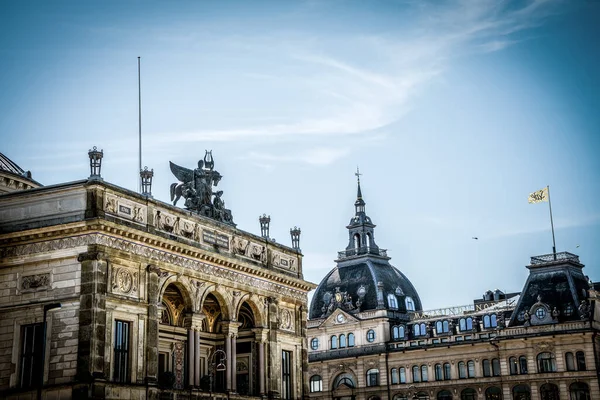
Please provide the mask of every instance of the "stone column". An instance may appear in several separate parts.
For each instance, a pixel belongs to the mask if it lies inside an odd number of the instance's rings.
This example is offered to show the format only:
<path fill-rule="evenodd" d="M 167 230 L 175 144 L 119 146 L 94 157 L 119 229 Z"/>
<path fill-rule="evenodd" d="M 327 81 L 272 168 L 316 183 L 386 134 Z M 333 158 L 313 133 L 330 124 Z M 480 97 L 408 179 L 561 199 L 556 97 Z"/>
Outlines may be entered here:
<path fill-rule="evenodd" d="M 225 373 L 226 381 L 226 391 L 230 392 L 232 387 L 231 376 L 231 368 L 232 370 L 231 363 L 231 341 L 230 334 L 226 332 L 225 341 L 224 339 L 225 344 L 226 362 L 226 369 Z"/>
<path fill-rule="evenodd" d="M 188 329 L 188 386 L 194 386 L 195 382 L 195 367 L 196 351 L 195 353 L 196 345 L 196 332 L 192 329 Z"/>
<path fill-rule="evenodd" d="M 231 339 L 232 344 L 231 345 L 232 356 L 231 371 L 232 387 L 232 391 L 237 394 L 237 334 L 232 334 Z"/>
<path fill-rule="evenodd" d="M 148 305 L 148 314 L 146 334 L 146 375 L 145 379 L 148 386 L 147 391 L 147 398 L 156 400 L 159 396 L 157 385 L 158 379 L 158 366 L 159 324 L 159 306 L 160 302 L 159 295 L 159 276 L 163 273 L 156 265 L 148 265 L 147 269 L 148 275 L 147 293 Z"/>
<path fill-rule="evenodd" d="M 77 380 L 81 382 L 94 382 L 98 380 L 102 381 L 108 378 L 110 367 L 105 361 L 106 315 L 106 300 L 108 259 L 106 253 L 94 249 L 78 255 L 78 260 L 81 264 L 81 278 L 78 347 Z M 93 392 L 103 399 L 103 390 L 93 388 Z"/>
<path fill-rule="evenodd" d="M 196 329 L 194 329 L 195 352 L 196 356 L 195 355 L 194 366 L 194 386 L 199 387 L 200 385 L 200 378 L 201 380 L 200 371 L 200 340 L 199 331 Z"/>
<path fill-rule="evenodd" d="M 256 328 L 252 330 L 255 334 L 255 340 L 258 346 L 258 375 L 259 395 L 263 398 L 266 394 L 265 388 L 265 384 L 267 373 L 267 368 L 265 362 L 265 344 L 268 338 L 268 330 L 264 328 Z"/>
<path fill-rule="evenodd" d="M 278 337 L 279 323 L 277 299 L 271 296 L 268 300 L 268 331 L 267 354 L 267 374 L 268 372 L 265 391 L 266 390 L 269 399 L 280 399 L 281 373 L 281 355 L 278 343 Z"/>

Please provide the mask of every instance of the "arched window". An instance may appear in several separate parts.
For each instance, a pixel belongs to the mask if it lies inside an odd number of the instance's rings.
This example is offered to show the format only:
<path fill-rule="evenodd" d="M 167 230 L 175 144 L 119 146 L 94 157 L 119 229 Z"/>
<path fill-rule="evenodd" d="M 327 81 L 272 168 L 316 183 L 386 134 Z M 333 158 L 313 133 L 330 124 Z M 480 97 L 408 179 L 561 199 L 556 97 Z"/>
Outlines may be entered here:
<path fill-rule="evenodd" d="M 367 386 L 378 386 L 379 384 L 379 370 L 377 369 L 371 369 L 367 371 Z"/>
<path fill-rule="evenodd" d="M 358 233 L 354 235 L 354 246 L 355 250 L 358 250 L 360 246 L 360 236 Z"/>
<path fill-rule="evenodd" d="M 451 380 L 451 367 L 450 363 L 444 363 L 444 380 Z"/>
<path fill-rule="evenodd" d="M 421 368 L 421 381 L 423 382 L 427 382 L 428 380 L 428 370 L 427 365 L 422 365 Z"/>
<path fill-rule="evenodd" d="M 348 347 L 353 347 L 355 346 L 355 342 L 354 335 L 353 333 L 349 333 L 348 336 Z"/>
<path fill-rule="evenodd" d="M 515 375 L 519 374 L 519 366 L 517 358 L 513 356 L 509 358 L 509 371 L 510 375 Z"/>
<path fill-rule="evenodd" d="M 492 375 L 495 376 L 500 376 L 501 372 L 500 362 L 499 359 L 495 358 L 493 359 L 492 360 Z"/>
<path fill-rule="evenodd" d="M 436 333 L 439 334 L 444 333 L 448 333 L 449 331 L 449 325 L 448 321 L 444 320 L 446 321 L 437 321 L 436 324 Z"/>
<path fill-rule="evenodd" d="M 436 364 L 435 367 L 435 379 L 436 381 L 440 381 L 443 380 L 443 369 L 441 364 Z"/>
<path fill-rule="evenodd" d="M 496 328 L 497 326 L 497 318 L 496 314 L 493 314 L 489 315 L 485 315 L 483 319 L 484 328 L 487 329 L 492 328 Z"/>
<path fill-rule="evenodd" d="M 372 237 L 371 239 L 371 235 L 372 234 L 368 233 L 366 235 L 366 246 L 368 249 L 371 247 Z"/>
<path fill-rule="evenodd" d="M 458 363 L 459 379 L 463 379 L 467 378 L 467 371 L 466 364 L 462 361 Z"/>
<path fill-rule="evenodd" d="M 445 333 L 449 332 L 449 323 L 446 319 L 444 322 L 443 320 L 443 330 Z"/>
<path fill-rule="evenodd" d="M 330 342 L 331 344 L 331 349 L 337 349 L 338 345 L 338 340 L 337 336 L 331 336 Z"/>
<path fill-rule="evenodd" d="M 388 294 L 388 305 L 390 308 L 397 309 L 398 307 L 397 299 L 395 295 L 393 294 Z"/>
<path fill-rule="evenodd" d="M 491 375 L 491 365 L 490 360 L 486 359 L 485 358 L 482 362 L 483 376 L 486 377 L 490 377 Z"/>
<path fill-rule="evenodd" d="M 459 329 L 462 333 L 463 332 L 467 330 L 466 325 L 466 320 L 465 318 L 461 318 L 459 321 Z"/>
<path fill-rule="evenodd" d="M 513 396 L 513 400 L 531 400 L 531 394 L 530 390 L 528 386 L 524 384 L 520 384 L 513 387 L 512 392 Z"/>
<path fill-rule="evenodd" d="M 413 330 L 414 336 L 425 336 L 427 332 L 426 329 L 426 325 L 423 323 L 419 324 L 417 324 L 413 325 Z"/>
<path fill-rule="evenodd" d="M 588 385 L 584 383 L 580 383 L 578 382 L 570 385 L 569 389 L 570 397 L 571 400 L 589 400 L 591 399 Z"/>
<path fill-rule="evenodd" d="M 412 367 L 413 382 L 420 382 L 421 380 L 420 371 L 420 367 L 415 365 L 415 366 Z"/>
<path fill-rule="evenodd" d="M 556 372 L 556 364 L 554 354 L 550 352 L 542 352 L 537 355 L 538 371 L 539 373 Z"/>
<path fill-rule="evenodd" d="M 400 340 L 405 338 L 405 327 L 403 325 L 399 325 L 401 326 L 398 326 L 398 332 Z"/>
<path fill-rule="evenodd" d="M 468 389 L 464 389 L 461 393 L 461 400 L 477 400 L 477 394 L 475 390 L 471 388 L 466 388 Z"/>
<path fill-rule="evenodd" d="M 496 387 L 489 387 L 485 392 L 485 400 L 501 400 L 502 398 L 502 391 L 500 388 Z"/>
<path fill-rule="evenodd" d="M 397 384 L 399 383 L 399 379 L 398 370 L 399 369 L 393 368 L 391 370 L 391 383 L 393 384 Z"/>
<path fill-rule="evenodd" d="M 572 352 L 567 352 L 565 355 L 566 367 L 567 371 L 576 371 L 575 360 L 575 358 Z"/>
<path fill-rule="evenodd" d="M 344 385 L 347 387 L 351 388 L 355 388 L 356 386 L 354 379 L 352 375 L 348 373 L 344 373 L 337 376 L 334 382 L 333 388 L 336 389 L 342 385 Z"/>
<path fill-rule="evenodd" d="M 447 390 L 442 390 L 437 393 L 437 400 L 452 400 L 453 398 L 451 392 Z"/>
<path fill-rule="evenodd" d="M 319 347 L 319 342 L 318 338 L 313 338 L 311 341 L 311 349 L 313 350 L 317 350 Z"/>
<path fill-rule="evenodd" d="M 415 311 L 415 307 L 413 299 L 409 296 L 408 295 L 405 299 L 406 310 L 409 311 Z"/>
<path fill-rule="evenodd" d="M 339 347 L 341 348 L 345 348 L 347 343 L 346 342 L 346 338 L 345 334 L 341 334 L 339 337 Z"/>
<path fill-rule="evenodd" d="M 313 392 L 321 392 L 322 390 L 322 380 L 321 376 L 317 375 L 313 375 L 310 379 L 310 391 Z"/>
<path fill-rule="evenodd" d="M 541 400 L 559 400 L 559 391 L 558 386 L 555 385 L 550 383 L 546 383 L 540 387 L 540 390 Z"/>
<path fill-rule="evenodd" d="M 407 383 L 406 375 L 406 371 L 404 367 L 401 367 L 399 370 L 400 379 L 400 383 Z"/>
<path fill-rule="evenodd" d="M 367 331 L 366 340 L 370 343 L 374 342 L 375 338 L 375 331 L 371 329 Z"/>
<path fill-rule="evenodd" d="M 469 318 L 466 318 L 466 329 L 469 330 L 473 330 L 473 319 L 471 317 L 467 317 Z"/>
<path fill-rule="evenodd" d="M 470 378 L 474 378 L 475 376 L 475 365 L 474 361 L 470 360 L 467 364 L 468 372 L 468 377 Z"/>
<path fill-rule="evenodd" d="M 398 340 L 400 338 L 399 333 L 399 327 L 397 326 L 393 326 L 392 331 L 392 339 L 394 340 Z"/>
<path fill-rule="evenodd" d="M 520 356 L 519 358 L 519 362 L 520 374 L 527 374 L 528 372 L 527 360 L 525 356 Z"/>
<path fill-rule="evenodd" d="M 415 394 L 416 397 L 413 397 L 413 399 L 422 400 L 429 400 L 429 395 L 425 392 L 422 391 Z"/>
<path fill-rule="evenodd" d="M 577 353 L 576 351 L 577 370 L 580 371 L 586 371 L 586 367 L 585 356 L 583 351 L 578 351 Z"/>

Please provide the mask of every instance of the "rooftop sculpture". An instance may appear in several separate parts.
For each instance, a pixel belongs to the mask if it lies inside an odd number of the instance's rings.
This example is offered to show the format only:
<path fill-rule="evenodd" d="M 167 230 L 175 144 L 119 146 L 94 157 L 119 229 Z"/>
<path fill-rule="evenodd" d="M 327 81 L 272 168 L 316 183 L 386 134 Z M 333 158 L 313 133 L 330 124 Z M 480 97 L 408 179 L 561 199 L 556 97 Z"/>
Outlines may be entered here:
<path fill-rule="evenodd" d="M 212 155 L 212 151 L 205 151 L 204 159 L 198 161 L 198 168 L 192 170 L 170 162 L 171 171 L 180 182 L 171 184 L 170 190 L 172 203 L 176 205 L 178 201 L 182 196 L 185 200 L 185 208 L 198 214 L 229 224 L 234 225 L 231 210 L 225 208 L 224 200 L 221 197 L 223 193 L 222 191 L 213 192 L 213 186 L 217 186 L 222 177 L 214 168 L 214 161 Z"/>

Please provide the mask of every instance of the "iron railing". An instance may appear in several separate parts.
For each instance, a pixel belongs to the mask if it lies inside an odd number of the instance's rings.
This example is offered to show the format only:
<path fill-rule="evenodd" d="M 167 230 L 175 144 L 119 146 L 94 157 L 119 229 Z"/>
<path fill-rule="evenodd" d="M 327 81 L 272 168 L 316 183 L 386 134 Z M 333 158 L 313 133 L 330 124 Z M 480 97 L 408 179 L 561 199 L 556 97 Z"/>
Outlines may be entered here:
<path fill-rule="evenodd" d="M 573 261 L 579 263 L 579 256 L 568 252 L 560 252 L 558 253 L 554 253 L 536 256 L 531 257 L 531 265 L 543 264 L 558 261 Z"/>
<path fill-rule="evenodd" d="M 359 247 L 353 249 L 341 251 L 338 252 L 338 259 L 342 259 L 352 257 L 369 254 L 383 257 L 387 257 L 387 250 L 371 247 Z"/>
<path fill-rule="evenodd" d="M 378 345 L 355 347 L 343 349 L 331 350 L 313 353 L 308 355 L 309 362 L 320 361 L 341 358 L 351 357 L 365 355 L 375 354 L 379 354 L 386 351 L 386 344 L 378 344 Z"/>

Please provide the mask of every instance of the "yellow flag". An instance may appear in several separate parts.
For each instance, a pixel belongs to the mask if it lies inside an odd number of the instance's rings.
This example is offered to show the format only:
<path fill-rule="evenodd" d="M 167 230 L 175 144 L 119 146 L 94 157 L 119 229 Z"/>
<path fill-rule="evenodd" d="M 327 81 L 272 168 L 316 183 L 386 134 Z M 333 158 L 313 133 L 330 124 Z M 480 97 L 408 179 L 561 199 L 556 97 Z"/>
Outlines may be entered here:
<path fill-rule="evenodd" d="M 549 201 L 548 192 L 548 187 L 546 187 L 542 189 L 534 192 L 529 195 L 528 201 L 530 204 L 542 202 L 547 202 Z"/>

